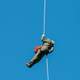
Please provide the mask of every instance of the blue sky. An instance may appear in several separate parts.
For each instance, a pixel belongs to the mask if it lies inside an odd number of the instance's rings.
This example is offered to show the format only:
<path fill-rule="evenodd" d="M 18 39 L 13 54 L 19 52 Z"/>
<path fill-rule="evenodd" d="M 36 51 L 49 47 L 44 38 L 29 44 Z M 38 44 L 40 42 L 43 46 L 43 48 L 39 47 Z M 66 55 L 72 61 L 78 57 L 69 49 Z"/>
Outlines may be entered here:
<path fill-rule="evenodd" d="M 45 57 L 42 59 L 40 63 L 35 65 L 33 68 L 29 69 L 25 66 L 25 63 L 31 59 L 34 54 L 33 49 L 36 45 L 40 45 L 41 44 L 40 39 L 42 33 L 43 23 L 43 0 L 0 0 L 0 80 L 46 80 L 46 72 Z M 46 27 L 46 36 L 56 41 L 55 52 L 50 55 L 49 56 L 49 66 L 50 80 L 59 80 L 80 80 L 80 1 L 78 0 L 47 0 L 47 8 Z"/>

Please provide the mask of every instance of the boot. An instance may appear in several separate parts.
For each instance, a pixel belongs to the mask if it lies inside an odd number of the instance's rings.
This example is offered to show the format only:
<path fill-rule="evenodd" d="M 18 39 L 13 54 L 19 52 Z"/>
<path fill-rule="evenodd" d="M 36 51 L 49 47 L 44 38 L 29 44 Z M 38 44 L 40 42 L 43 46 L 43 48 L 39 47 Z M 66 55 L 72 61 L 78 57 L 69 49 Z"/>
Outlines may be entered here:
<path fill-rule="evenodd" d="M 25 65 L 30 68 L 33 66 L 33 62 L 30 62 Z"/>

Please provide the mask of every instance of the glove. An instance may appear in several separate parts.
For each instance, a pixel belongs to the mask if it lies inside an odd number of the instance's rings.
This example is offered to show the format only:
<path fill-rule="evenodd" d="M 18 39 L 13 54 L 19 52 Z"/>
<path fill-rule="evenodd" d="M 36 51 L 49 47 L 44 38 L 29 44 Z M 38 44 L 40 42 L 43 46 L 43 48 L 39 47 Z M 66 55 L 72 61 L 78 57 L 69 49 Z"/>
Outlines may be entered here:
<path fill-rule="evenodd" d="M 42 41 L 45 37 L 45 34 L 42 34 L 41 39 Z"/>

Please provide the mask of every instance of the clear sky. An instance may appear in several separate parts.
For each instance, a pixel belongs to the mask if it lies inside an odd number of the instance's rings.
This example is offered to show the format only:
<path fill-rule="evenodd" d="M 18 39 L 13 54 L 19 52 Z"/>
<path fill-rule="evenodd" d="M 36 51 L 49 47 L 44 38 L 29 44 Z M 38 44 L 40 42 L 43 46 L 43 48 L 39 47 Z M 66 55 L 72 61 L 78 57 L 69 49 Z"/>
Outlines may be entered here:
<path fill-rule="evenodd" d="M 37 45 L 39 45 L 41 44 L 40 39 L 42 33 L 43 23 L 43 0 L 0 0 L 0 80 L 46 80 L 46 72 L 45 57 L 42 59 L 40 63 L 36 64 L 33 68 L 29 69 L 25 66 L 25 63 L 31 59 L 34 54 L 33 48 Z M 49 66 L 50 80 L 59 80 L 80 80 L 80 0 L 47 0 L 47 8 L 46 27 L 46 36 L 56 41 L 55 52 L 50 55 L 49 56 Z"/>

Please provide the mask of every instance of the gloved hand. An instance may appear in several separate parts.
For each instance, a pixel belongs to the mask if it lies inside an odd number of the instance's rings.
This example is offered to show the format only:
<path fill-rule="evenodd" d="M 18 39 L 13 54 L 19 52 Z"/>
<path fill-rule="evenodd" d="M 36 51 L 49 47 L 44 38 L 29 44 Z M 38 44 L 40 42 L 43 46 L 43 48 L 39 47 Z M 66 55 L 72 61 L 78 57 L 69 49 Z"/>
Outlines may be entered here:
<path fill-rule="evenodd" d="M 44 37 L 45 39 L 45 34 L 42 34 L 41 39 L 42 41 Z"/>

